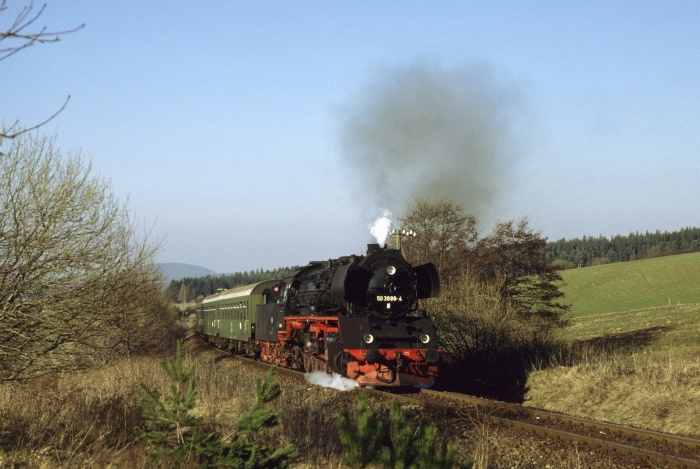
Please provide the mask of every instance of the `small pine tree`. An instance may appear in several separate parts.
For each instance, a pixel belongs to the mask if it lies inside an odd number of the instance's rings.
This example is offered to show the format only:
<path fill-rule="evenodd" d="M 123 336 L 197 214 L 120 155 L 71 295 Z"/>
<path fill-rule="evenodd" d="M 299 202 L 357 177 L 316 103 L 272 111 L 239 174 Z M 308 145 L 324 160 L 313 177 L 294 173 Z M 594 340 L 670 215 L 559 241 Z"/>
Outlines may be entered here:
<path fill-rule="evenodd" d="M 455 455 L 454 445 L 449 442 L 445 442 L 441 449 L 437 448 L 438 430 L 432 423 L 423 421 L 416 423 L 413 415 L 403 409 L 397 400 L 392 400 L 389 419 L 389 428 L 390 444 L 381 449 L 380 458 L 383 467 L 397 469 L 448 469 L 452 467 Z M 470 467 L 468 463 L 459 467 Z"/>
<path fill-rule="evenodd" d="M 270 410 L 263 406 L 280 395 L 280 386 L 272 382 L 275 368 L 271 367 L 264 382 L 256 379 L 256 405 L 236 422 L 240 434 L 233 435 L 229 441 L 224 441 L 217 433 L 203 434 L 201 428 L 202 420 L 190 415 L 196 400 L 193 377 L 195 366 L 185 370 L 183 363 L 183 343 L 178 340 L 175 358 L 164 360 L 161 365 L 172 382 L 169 395 L 161 396 L 157 391 L 140 384 L 147 396 L 140 401 L 144 419 L 144 427 L 136 429 L 138 439 L 145 442 L 149 453 L 161 466 L 181 466 L 190 462 L 197 462 L 203 467 L 257 468 L 262 467 L 271 468 L 286 467 L 286 461 L 298 455 L 292 443 L 274 451 L 270 448 L 242 437 L 276 424 L 281 411 Z"/>
<path fill-rule="evenodd" d="M 188 413 L 195 407 L 196 393 L 192 376 L 195 370 L 194 365 L 186 370 L 183 364 L 183 348 L 182 341 L 177 341 L 176 358 L 169 358 L 161 362 L 161 366 L 171 380 L 170 394 L 163 397 L 155 390 L 149 388 L 142 383 L 138 384 L 147 396 L 140 401 L 144 422 L 144 428 L 137 428 L 137 435 L 140 440 L 145 442 L 149 453 L 155 459 L 163 457 L 172 458 L 176 464 L 180 464 L 190 457 L 192 448 L 199 436 L 197 431 L 201 421 Z"/>
<path fill-rule="evenodd" d="M 428 423 L 421 426 L 417 438 L 414 439 L 412 462 L 409 467 L 419 469 L 448 469 L 452 467 L 456 452 L 454 445 L 449 442 L 445 442 L 440 450 L 438 447 L 438 429 L 432 423 Z M 472 466 L 472 462 L 468 461 L 460 464 L 460 468 L 467 469 Z"/>
<path fill-rule="evenodd" d="M 446 442 L 438 449 L 438 430 L 431 422 L 415 422 L 414 416 L 403 409 L 397 400 L 392 401 L 388 424 L 376 418 L 376 414 L 368 408 L 366 396 L 361 394 L 358 398 L 355 421 L 351 422 L 346 412 L 338 415 L 337 426 L 344 449 L 345 462 L 356 467 L 363 467 L 372 462 L 378 462 L 383 468 L 398 469 L 447 469 L 452 467 L 456 452 L 453 444 Z M 459 467 L 465 469 L 472 467 L 472 461 L 464 461 Z"/>
<path fill-rule="evenodd" d="M 392 400 L 389 419 L 390 439 L 391 444 L 383 447 L 380 453 L 380 458 L 384 466 L 399 469 L 404 469 L 407 463 L 411 458 L 412 450 L 411 446 L 415 437 L 416 428 L 410 420 L 408 413 L 404 412 L 397 400 Z"/>
<path fill-rule="evenodd" d="M 354 421 L 351 420 L 347 412 L 338 413 L 336 424 L 344 451 L 344 459 L 347 464 L 356 467 L 362 467 L 377 459 L 379 449 L 386 437 L 386 424 L 378 419 L 375 413 L 368 407 L 366 394 L 358 394 L 357 403 Z"/>
<path fill-rule="evenodd" d="M 274 468 L 286 467 L 286 462 L 290 459 L 296 457 L 298 453 L 293 442 L 272 452 L 272 448 L 252 442 L 248 443 L 238 436 L 224 448 L 227 455 L 223 467 L 238 467 L 253 468 L 257 467 Z M 272 381 L 277 366 L 271 366 L 264 381 L 256 378 L 256 404 L 250 411 L 240 417 L 236 424 L 238 431 L 242 434 L 256 433 L 265 428 L 276 425 L 279 417 L 282 413 L 282 409 L 274 410 L 264 406 L 278 397 L 281 392 L 280 386 Z M 237 461 L 244 458 L 245 454 L 251 454 L 244 466 L 239 466 Z M 237 455 L 236 451 L 242 451 L 242 456 Z"/>
<path fill-rule="evenodd" d="M 283 410 L 275 410 L 264 407 L 266 403 L 270 402 L 277 398 L 281 392 L 280 386 L 276 383 L 271 382 L 274 374 L 275 368 L 271 367 L 264 382 L 256 378 L 256 403 L 252 410 L 243 415 L 238 421 L 236 425 L 238 430 L 243 433 L 249 433 L 258 431 L 263 428 L 272 426 L 276 424 Z"/>

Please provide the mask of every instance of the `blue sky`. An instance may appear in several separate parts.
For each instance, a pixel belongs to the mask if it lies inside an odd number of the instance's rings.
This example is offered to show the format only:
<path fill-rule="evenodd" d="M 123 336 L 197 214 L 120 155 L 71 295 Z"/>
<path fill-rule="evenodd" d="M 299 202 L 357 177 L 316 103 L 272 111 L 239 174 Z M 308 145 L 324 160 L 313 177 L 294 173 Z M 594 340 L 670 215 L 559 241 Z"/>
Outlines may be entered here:
<path fill-rule="evenodd" d="M 51 31 L 86 25 L 55 44 L 37 45 L 0 63 L 0 111 L 5 123 L 34 124 L 53 114 L 70 94 L 69 106 L 41 132 L 55 135 L 64 152 L 78 150 L 92 161 L 94 172 L 111 179 L 113 189 L 142 225 L 166 242 L 158 261 L 197 264 L 219 272 L 278 267 L 361 252 L 371 239 L 368 226 L 385 209 L 400 216 L 417 196 L 452 197 L 479 216 L 481 233 L 488 234 L 494 222 L 528 217 L 531 228 L 552 239 L 698 227 L 700 145 L 700 2 L 596 1 L 325 2 L 229 1 L 173 2 L 50 0 L 38 23 Z M 9 10 L 0 14 L 0 26 L 7 28 L 22 1 L 13 1 Z"/>

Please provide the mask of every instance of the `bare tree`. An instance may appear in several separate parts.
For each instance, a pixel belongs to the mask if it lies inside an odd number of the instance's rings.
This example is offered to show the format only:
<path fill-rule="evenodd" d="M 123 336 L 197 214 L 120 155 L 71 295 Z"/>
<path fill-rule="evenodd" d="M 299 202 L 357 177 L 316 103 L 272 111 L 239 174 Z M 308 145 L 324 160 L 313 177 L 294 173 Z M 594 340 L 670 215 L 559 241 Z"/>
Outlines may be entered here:
<path fill-rule="evenodd" d="M 85 26 L 84 24 L 72 29 L 55 31 L 50 31 L 45 27 L 37 28 L 35 24 L 44 12 L 46 3 L 37 11 L 34 10 L 34 2 L 30 1 L 28 5 L 22 8 L 10 25 L 0 28 L 0 62 L 36 44 L 42 44 L 58 42 L 62 36 L 77 31 Z M 40 123 L 28 128 L 19 127 L 19 121 L 15 121 L 8 129 L 0 128 L 0 138 L 12 139 L 19 135 L 36 129 L 44 125 L 53 119 L 64 110 L 70 99 L 70 94 L 61 107 L 52 116 Z M 8 10 L 7 0 L 1 0 L 0 5 L 0 16 Z"/>
<path fill-rule="evenodd" d="M 448 285 L 441 291 L 441 296 L 430 301 L 431 311 L 441 338 L 441 346 L 448 360 L 460 363 L 474 357 L 482 358 L 497 353 L 503 349 L 505 343 L 509 343 L 516 334 L 518 317 L 511 302 L 500 297 L 501 282 L 496 279 L 484 282 L 473 275 L 466 274 Z"/>
<path fill-rule="evenodd" d="M 464 213 L 463 208 L 457 203 L 444 199 L 433 200 L 429 199 L 418 199 L 405 215 L 399 219 L 403 227 L 416 232 L 416 238 L 405 238 L 402 244 L 410 261 L 419 264 L 430 262 L 435 264 L 442 282 L 447 283 L 465 268 L 470 248 L 476 240 L 477 236 L 476 226 L 478 221 L 474 215 Z"/>
<path fill-rule="evenodd" d="M 157 300 L 161 282 L 151 259 L 160 247 L 146 236 L 138 236 L 126 208 L 119 204 L 106 180 L 91 176 L 91 167 L 77 154 L 61 155 L 51 138 L 23 134 L 10 141 L 9 151 L 0 162 L 0 338 L 0 382 L 34 377 L 55 371 L 79 369 L 118 350 L 130 349 L 123 329 L 138 325 L 134 315 L 164 317 Z M 137 300 L 141 310 L 130 307 Z M 156 305 L 150 310 L 148 303 Z"/>

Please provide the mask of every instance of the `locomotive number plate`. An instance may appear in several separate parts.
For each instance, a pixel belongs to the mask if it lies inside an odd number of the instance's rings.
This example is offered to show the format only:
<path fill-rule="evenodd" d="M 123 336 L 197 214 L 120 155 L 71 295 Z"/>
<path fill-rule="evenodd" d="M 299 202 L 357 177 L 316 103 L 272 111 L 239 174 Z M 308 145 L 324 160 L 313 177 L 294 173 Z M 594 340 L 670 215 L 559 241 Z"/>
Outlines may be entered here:
<path fill-rule="evenodd" d="M 402 301 L 402 297 L 400 296 L 384 295 L 377 295 L 376 300 L 376 301 L 385 302 L 400 302 Z"/>

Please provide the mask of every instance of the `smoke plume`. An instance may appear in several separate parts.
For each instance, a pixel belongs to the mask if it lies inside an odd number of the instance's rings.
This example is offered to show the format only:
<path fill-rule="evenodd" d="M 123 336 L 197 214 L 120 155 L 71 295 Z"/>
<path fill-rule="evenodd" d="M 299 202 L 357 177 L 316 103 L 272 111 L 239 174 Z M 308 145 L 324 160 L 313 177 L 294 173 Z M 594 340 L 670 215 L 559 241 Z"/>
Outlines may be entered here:
<path fill-rule="evenodd" d="M 474 67 L 451 71 L 421 64 L 386 72 L 368 85 L 348 111 L 344 124 L 343 152 L 346 162 L 362 182 L 356 196 L 370 216 L 381 219 L 386 210 L 401 214 L 418 198 L 446 198 L 462 204 L 466 212 L 480 214 L 490 209 L 498 197 L 500 188 L 507 184 L 505 178 L 514 161 L 513 111 L 517 110 L 518 94 L 510 87 L 501 85 L 486 67 Z"/>

